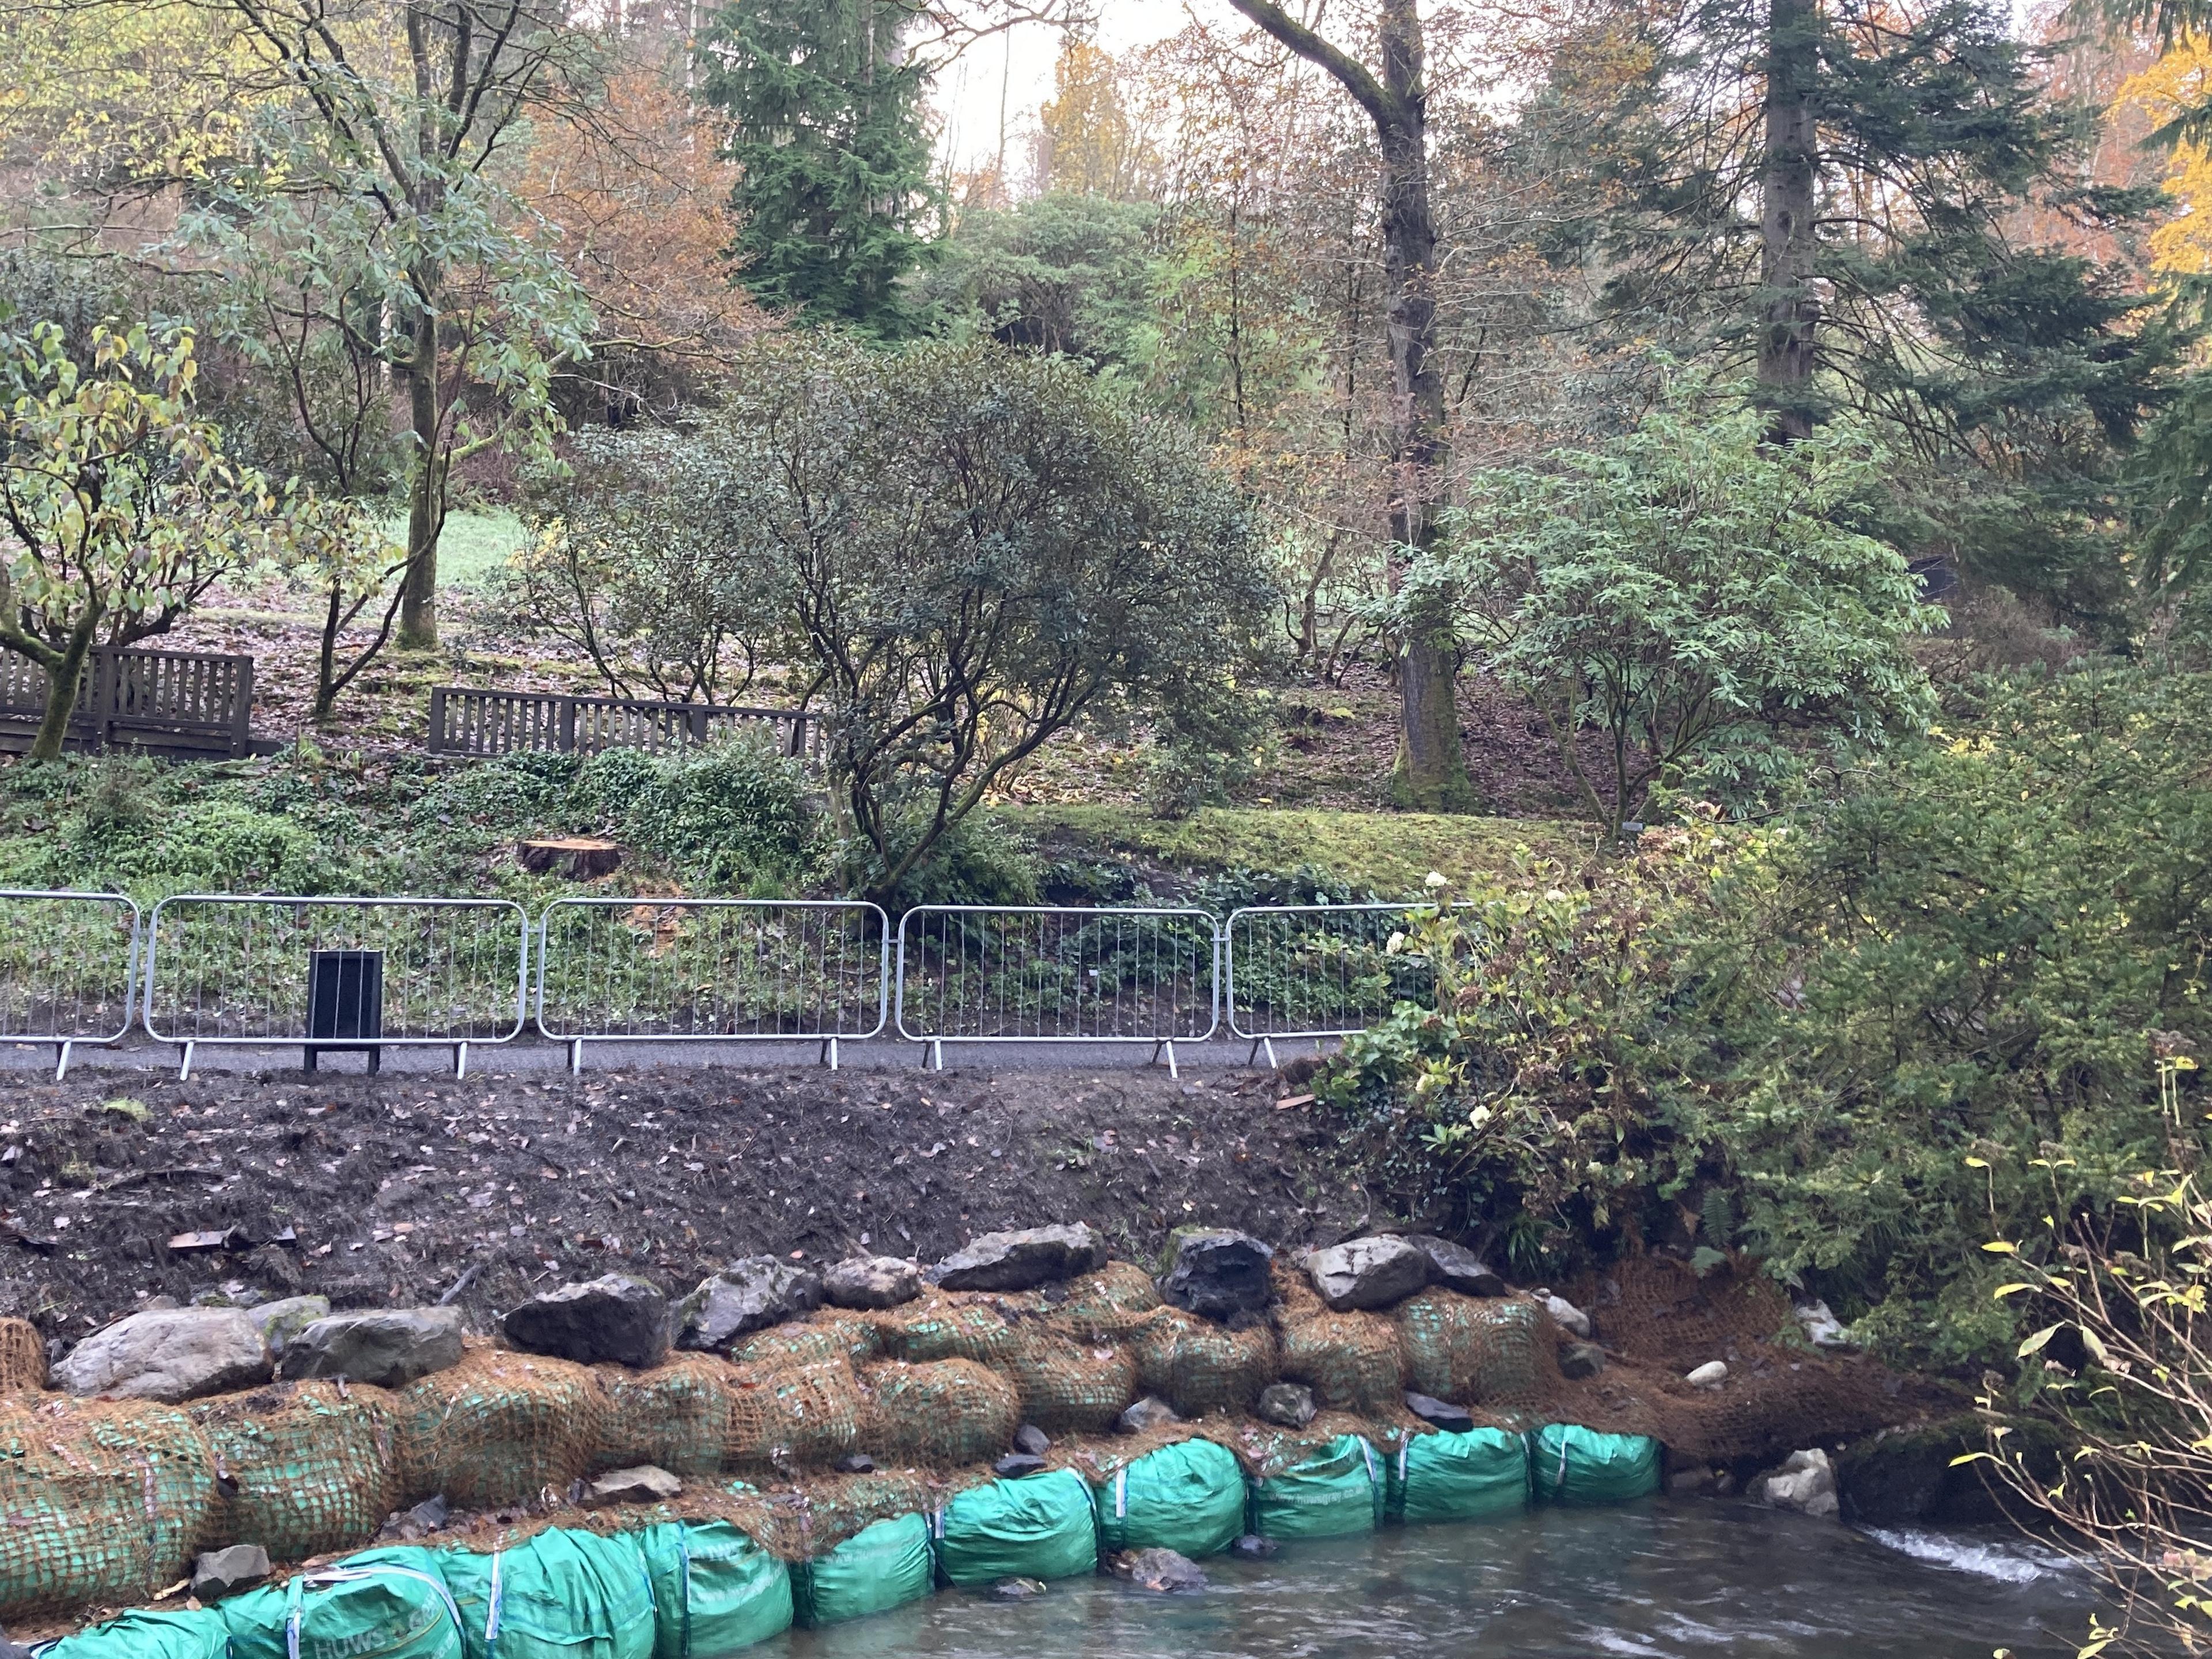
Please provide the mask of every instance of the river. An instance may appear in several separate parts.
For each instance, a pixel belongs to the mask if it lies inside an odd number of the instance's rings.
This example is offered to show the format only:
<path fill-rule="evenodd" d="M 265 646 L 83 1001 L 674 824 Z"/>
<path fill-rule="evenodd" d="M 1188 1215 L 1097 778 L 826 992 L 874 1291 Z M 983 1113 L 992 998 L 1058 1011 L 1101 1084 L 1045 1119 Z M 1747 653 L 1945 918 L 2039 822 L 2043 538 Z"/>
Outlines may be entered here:
<path fill-rule="evenodd" d="M 1650 1501 L 1615 1510 L 1538 1509 L 1505 1522 L 1391 1529 L 1370 1536 L 1285 1545 L 1272 1560 L 1208 1559 L 1206 1591 L 1164 1597 L 1102 1578 L 1055 1582 L 1041 1598 L 1012 1604 L 956 1591 L 871 1620 L 787 1636 L 757 1651 L 781 1659 L 876 1659 L 920 1654 L 952 1659 L 1583 1659 L 1611 1655 L 1679 1659 L 1982 1659 L 2003 1648 L 2021 1659 L 2065 1659 L 2078 1647 L 2094 1596 L 2088 1577 L 2032 1543 L 2002 1534 L 1863 1533 L 1740 1503 Z"/>

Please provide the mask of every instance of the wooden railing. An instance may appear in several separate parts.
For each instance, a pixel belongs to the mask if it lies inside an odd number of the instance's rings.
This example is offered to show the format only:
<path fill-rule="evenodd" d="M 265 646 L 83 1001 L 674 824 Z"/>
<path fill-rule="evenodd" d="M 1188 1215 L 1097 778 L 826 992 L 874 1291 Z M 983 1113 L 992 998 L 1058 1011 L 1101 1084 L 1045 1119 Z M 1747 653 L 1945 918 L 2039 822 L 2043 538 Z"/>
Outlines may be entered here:
<path fill-rule="evenodd" d="M 811 757 L 819 744 L 819 725 L 811 714 L 793 710 L 441 686 L 431 690 L 428 744 L 431 752 L 487 757 L 526 749 L 590 753 L 619 746 L 659 751 L 706 740 L 720 732 L 752 726 L 769 727 L 781 753 Z"/>
<path fill-rule="evenodd" d="M 83 672 L 64 741 L 67 747 L 80 749 L 128 748 L 175 757 L 245 757 L 249 751 L 254 658 L 246 655 L 94 647 Z M 45 669 L 9 653 L 0 656 L 0 752 L 23 752 L 31 746 L 44 715 L 50 683 Z"/>

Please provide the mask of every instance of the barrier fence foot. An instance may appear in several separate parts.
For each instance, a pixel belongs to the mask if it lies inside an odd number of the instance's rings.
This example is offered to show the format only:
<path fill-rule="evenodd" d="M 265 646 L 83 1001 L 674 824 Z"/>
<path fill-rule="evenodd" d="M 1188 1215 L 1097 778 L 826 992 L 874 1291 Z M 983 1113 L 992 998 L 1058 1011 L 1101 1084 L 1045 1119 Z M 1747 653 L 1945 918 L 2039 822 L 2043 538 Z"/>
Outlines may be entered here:
<path fill-rule="evenodd" d="M 823 1041 L 820 1057 L 825 1058 L 829 1069 L 834 1072 L 840 1068 L 838 1038 L 832 1036 Z"/>
<path fill-rule="evenodd" d="M 1279 1062 L 1273 1048 L 1271 1037 L 1262 1040 L 1270 1070 L 1278 1072 L 1280 1068 Z"/>
<path fill-rule="evenodd" d="M 931 1050 L 935 1069 L 941 1072 L 944 1068 L 944 1060 L 942 1042 L 933 1040 L 931 1045 Z"/>
<path fill-rule="evenodd" d="M 72 1042 L 64 1040 L 58 1045 L 58 1050 L 56 1079 L 57 1083 L 63 1081 L 65 1078 L 71 1057 Z"/>
<path fill-rule="evenodd" d="M 467 1076 L 468 1044 L 465 1042 L 456 1045 L 454 1054 L 454 1073 L 457 1079 L 464 1079 Z"/>
<path fill-rule="evenodd" d="M 1179 1079 L 1179 1073 L 1172 1041 L 1164 1041 L 1156 1045 L 1153 1059 L 1156 1062 L 1164 1052 L 1171 1078 Z"/>
<path fill-rule="evenodd" d="M 580 1073 L 583 1052 L 583 1043 L 580 1039 L 572 1040 L 570 1046 L 570 1069 L 572 1075 Z"/>
<path fill-rule="evenodd" d="M 189 1080 L 194 1052 L 194 1044 L 191 1042 L 186 1042 L 182 1047 L 182 1058 L 179 1076 L 179 1082 Z"/>

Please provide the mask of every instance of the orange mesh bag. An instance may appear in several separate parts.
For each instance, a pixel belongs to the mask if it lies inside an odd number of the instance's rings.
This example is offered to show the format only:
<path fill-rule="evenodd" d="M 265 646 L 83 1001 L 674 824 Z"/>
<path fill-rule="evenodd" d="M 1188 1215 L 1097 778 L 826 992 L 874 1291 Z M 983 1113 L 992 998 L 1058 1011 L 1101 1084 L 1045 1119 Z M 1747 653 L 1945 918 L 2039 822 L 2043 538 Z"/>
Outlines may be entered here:
<path fill-rule="evenodd" d="M 396 1393 L 394 1406 L 401 1449 L 402 1491 L 398 1503 L 413 1503 L 440 1493 L 459 1509 L 491 1509 L 526 1502 L 549 1488 L 562 1492 L 591 1467 L 605 1437 L 606 1400 L 593 1373 L 586 1367 L 556 1359 L 479 1348 L 468 1352 L 459 1365 L 418 1380 Z"/>
<path fill-rule="evenodd" d="M 913 1364 L 959 1358 L 1000 1368 L 1022 1347 L 1030 1334 L 1018 1329 L 1000 1309 L 986 1302 L 957 1303 L 939 1299 L 916 1304 L 909 1316 L 883 1327 L 886 1353 Z"/>
<path fill-rule="evenodd" d="M 740 1364 L 784 1365 L 832 1363 L 842 1359 L 857 1365 L 878 1357 L 882 1343 L 877 1327 L 866 1319 L 842 1310 L 829 1314 L 817 1312 L 805 1321 L 789 1322 L 756 1332 L 730 1351 L 731 1359 Z"/>
<path fill-rule="evenodd" d="M 779 1367 L 758 1365 L 734 1369 L 738 1392 L 732 1399 L 728 1459 L 732 1463 L 783 1465 L 830 1462 L 855 1449 L 863 1401 L 852 1366 L 842 1358 L 831 1363 Z"/>
<path fill-rule="evenodd" d="M 222 1524 L 225 1538 L 262 1545 L 274 1560 L 295 1560 L 361 1546 L 372 1540 L 398 1500 L 398 1471 L 392 1395 L 375 1388 L 311 1382 L 276 1386 L 199 1405 L 193 1413 L 224 1481 L 228 1498 Z"/>
<path fill-rule="evenodd" d="M 1145 1269 L 1131 1262 L 1114 1261 L 1095 1273 L 1068 1282 L 1066 1297 L 1049 1310 L 1054 1325 L 1085 1340 L 1123 1335 L 1143 1322 L 1143 1317 L 1164 1304 L 1153 1280 Z"/>
<path fill-rule="evenodd" d="M 0 1317 L 0 1395 L 43 1389 L 48 1378 L 45 1346 L 35 1327 L 26 1320 Z"/>
<path fill-rule="evenodd" d="M 732 1380 L 729 1365 L 716 1358 L 699 1355 L 679 1357 L 643 1372 L 611 1364 L 593 1368 L 606 1401 L 604 1436 L 593 1460 L 594 1468 L 617 1468 L 651 1463 L 680 1477 L 710 1474 L 720 1470 L 731 1437 Z"/>
<path fill-rule="evenodd" d="M 1274 1333 L 1263 1323 L 1237 1331 L 1174 1308 L 1162 1308 L 1150 1316 L 1133 1342 L 1139 1392 L 1164 1398 L 1184 1417 L 1210 1410 L 1249 1411 L 1261 1389 L 1279 1376 L 1279 1358 Z"/>
<path fill-rule="evenodd" d="M 975 1362 L 957 1359 L 914 1364 L 886 1362 L 865 1368 L 860 1377 L 868 1400 L 861 1437 L 864 1449 L 883 1461 L 908 1461 L 925 1466 L 947 1468 L 985 1461 L 1007 1448 L 1020 1421 L 1021 1404 L 1013 1387 L 1004 1378 Z"/>
<path fill-rule="evenodd" d="M 1373 1414 L 1403 1408 L 1406 1361 L 1397 1324 L 1387 1316 L 1366 1312 L 1323 1313 L 1285 1324 L 1280 1337 L 1280 1369 L 1283 1377 L 1310 1385 L 1322 1408 Z"/>
<path fill-rule="evenodd" d="M 1554 1398 L 1560 1385 L 1556 1357 L 1557 1334 L 1547 1316 L 1526 1298 L 1473 1298 L 1432 1288 L 1401 1303 L 1396 1315 L 1413 1387 L 1423 1393 L 1466 1406 L 1537 1407 Z"/>
<path fill-rule="evenodd" d="M 1051 1434 L 1109 1429 L 1135 1397 L 1136 1364 L 1133 1355 L 1120 1348 L 1084 1346 L 1048 1332 L 1030 1333 L 1020 1350 L 998 1368 L 1014 1385 L 1024 1419 Z"/>

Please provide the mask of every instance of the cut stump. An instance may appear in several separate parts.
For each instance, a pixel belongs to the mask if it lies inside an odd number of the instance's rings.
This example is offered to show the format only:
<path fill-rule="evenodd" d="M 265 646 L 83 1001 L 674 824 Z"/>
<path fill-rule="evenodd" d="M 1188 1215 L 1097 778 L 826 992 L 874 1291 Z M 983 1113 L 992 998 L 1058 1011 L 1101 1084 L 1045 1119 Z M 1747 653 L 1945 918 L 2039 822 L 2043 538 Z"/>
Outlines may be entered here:
<path fill-rule="evenodd" d="M 563 837 L 522 841 L 517 846 L 516 857 L 522 868 L 538 873 L 558 872 L 575 878 L 589 879 L 611 873 L 621 866 L 624 848 L 614 842 L 594 837 Z"/>

